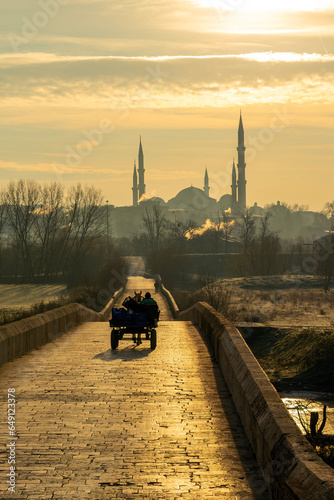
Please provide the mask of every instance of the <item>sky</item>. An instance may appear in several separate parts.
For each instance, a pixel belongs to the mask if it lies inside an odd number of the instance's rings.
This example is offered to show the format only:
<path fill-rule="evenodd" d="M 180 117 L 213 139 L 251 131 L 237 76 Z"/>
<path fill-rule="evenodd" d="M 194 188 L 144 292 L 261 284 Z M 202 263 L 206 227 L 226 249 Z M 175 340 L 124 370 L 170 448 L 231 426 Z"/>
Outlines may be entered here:
<path fill-rule="evenodd" d="M 118 206 L 132 204 L 132 175 L 141 135 L 144 154 L 147 197 L 159 196 L 167 201 L 190 184 L 203 189 L 205 167 L 208 168 L 212 197 L 217 199 L 230 191 L 232 161 L 237 159 L 237 129 L 241 110 L 245 131 L 247 195 L 247 205 L 282 202 L 306 205 L 312 210 L 321 210 L 325 203 L 334 199 L 334 143 L 333 139 L 334 95 L 334 1 L 322 0 L 195 0 L 13 0 L 0 3 L 0 187 L 12 179 L 29 178 L 44 182 L 59 181 L 69 185 L 79 182 L 96 185 L 109 203 Z"/>

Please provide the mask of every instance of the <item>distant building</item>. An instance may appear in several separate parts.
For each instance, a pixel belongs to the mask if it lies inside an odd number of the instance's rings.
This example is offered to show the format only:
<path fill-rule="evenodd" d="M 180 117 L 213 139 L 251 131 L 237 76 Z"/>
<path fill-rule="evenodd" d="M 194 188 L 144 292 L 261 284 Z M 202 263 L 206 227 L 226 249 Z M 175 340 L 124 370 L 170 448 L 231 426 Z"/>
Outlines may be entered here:
<path fill-rule="evenodd" d="M 232 219 L 238 219 L 247 207 L 247 190 L 245 152 L 245 137 L 242 116 L 240 111 L 238 131 L 238 144 L 237 148 L 238 156 L 237 165 L 233 157 L 231 173 L 231 193 L 223 193 L 218 201 L 210 196 L 210 180 L 207 166 L 204 171 L 204 182 L 203 189 L 192 186 L 183 189 L 167 202 L 158 196 L 147 198 L 146 193 L 144 158 L 142 143 L 140 136 L 138 159 L 138 169 L 135 162 L 133 169 L 132 207 L 113 207 L 111 216 L 113 233 L 116 238 L 138 233 L 142 230 L 143 215 L 154 206 L 159 206 L 167 219 L 173 222 L 190 220 L 199 225 L 205 224 L 207 219 L 215 223 L 220 223 L 223 210 Z M 325 215 L 310 211 L 294 211 L 278 201 L 277 203 L 267 206 L 265 210 L 256 203 L 249 209 L 250 214 L 258 218 L 264 217 L 267 211 L 271 214 L 270 221 L 270 228 L 282 238 L 302 238 L 308 241 L 313 241 L 322 236 L 332 225 L 333 221 L 327 219 Z"/>
<path fill-rule="evenodd" d="M 133 183 L 133 188 L 132 186 L 133 194 L 133 206 L 138 206 L 138 184 L 137 177 L 136 164 L 134 161 Z"/>
<path fill-rule="evenodd" d="M 236 208 L 236 204 L 233 200 L 233 195 L 229 194 L 224 194 L 220 199 L 218 203 L 220 211 L 221 210 L 222 210 L 226 211 L 230 209 L 232 209 L 232 210 Z"/>
<path fill-rule="evenodd" d="M 244 131 L 242 117 L 240 112 L 238 132 L 238 162 L 237 166 L 238 174 L 238 179 L 234 160 L 233 158 L 232 175 L 231 194 L 224 194 L 218 202 L 209 196 L 210 191 L 208 169 L 205 169 L 203 190 L 192 186 L 181 191 L 167 203 L 169 208 L 179 209 L 186 213 L 188 210 L 192 213 L 203 210 L 205 211 L 214 212 L 220 209 L 226 210 L 231 209 L 235 214 L 246 209 L 246 188 L 245 167 L 246 169 L 245 158 Z M 146 190 L 144 175 L 145 171 L 144 166 L 144 157 L 141 139 L 140 140 L 138 159 L 138 172 L 134 168 L 133 179 L 133 206 L 137 206 L 144 201 Z"/>
<path fill-rule="evenodd" d="M 254 204 L 249 210 L 252 215 L 259 216 L 264 216 L 265 214 L 265 210 L 261 207 L 259 207 L 257 203 L 254 203 Z"/>
<path fill-rule="evenodd" d="M 204 181 L 204 186 L 203 191 L 204 189 L 204 193 L 208 198 L 209 196 L 209 191 L 210 189 L 209 184 L 209 180 L 207 168 L 206 168 L 205 172 Z"/>
<path fill-rule="evenodd" d="M 138 156 L 138 174 L 137 176 L 136 163 L 134 164 L 133 181 L 133 185 L 132 189 L 133 193 L 133 206 L 138 206 L 138 203 L 142 201 L 144 196 L 146 192 L 145 177 L 144 161 L 144 157 L 142 145 L 141 140 L 141 135 L 140 140 Z"/>
<path fill-rule="evenodd" d="M 237 149 L 238 153 L 238 166 L 237 164 L 238 172 L 238 179 L 237 183 L 238 187 L 238 205 L 241 210 L 246 209 L 246 188 L 245 167 L 246 169 L 245 156 L 244 135 L 244 131 L 241 113 L 240 111 L 239 127 L 238 132 L 238 145 Z"/>
<path fill-rule="evenodd" d="M 215 216 L 217 211 L 217 204 L 216 200 L 206 195 L 204 191 L 198 188 L 192 186 L 182 190 L 173 198 L 167 202 L 168 211 L 175 211 L 179 212 L 179 218 L 190 219 L 200 223 L 204 222 L 205 218 L 210 218 Z"/>
<path fill-rule="evenodd" d="M 141 201 L 142 197 L 145 195 L 146 191 L 146 187 L 144 179 L 144 175 L 145 171 L 144 166 L 144 158 L 141 140 L 140 136 L 140 141 L 138 157 L 138 189 L 139 201 Z"/>
<path fill-rule="evenodd" d="M 231 188 L 232 192 L 231 196 L 232 198 L 230 202 L 231 204 L 230 208 L 233 209 L 235 209 L 237 205 L 237 187 L 236 172 L 234 159 L 233 158 L 232 177 L 232 183 Z"/>

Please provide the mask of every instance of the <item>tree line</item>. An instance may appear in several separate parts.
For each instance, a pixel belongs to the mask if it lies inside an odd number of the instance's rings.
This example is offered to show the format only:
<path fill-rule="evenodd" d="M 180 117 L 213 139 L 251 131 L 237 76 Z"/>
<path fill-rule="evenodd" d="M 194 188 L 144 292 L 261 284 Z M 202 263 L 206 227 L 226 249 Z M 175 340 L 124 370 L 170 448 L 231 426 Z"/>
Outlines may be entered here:
<path fill-rule="evenodd" d="M 228 211 L 222 211 L 215 223 L 210 220 L 200 226 L 192 220 L 181 221 L 177 220 L 171 222 L 163 209 L 157 204 L 146 208 L 142 218 L 141 233 L 134 237 L 134 246 L 147 256 L 147 265 L 153 273 L 159 272 L 170 286 L 175 282 L 187 281 L 187 275 L 198 272 L 193 266 L 193 260 L 189 259 L 189 254 L 231 253 L 229 276 L 253 276 L 283 274 L 289 270 L 295 270 L 303 265 L 298 265 L 305 251 L 301 240 L 283 240 L 272 225 L 273 215 L 269 208 L 260 216 L 253 213 L 251 209 L 245 210 L 236 217 L 232 216 Z"/>
<path fill-rule="evenodd" d="M 96 263 L 105 261 L 108 246 L 106 240 L 106 207 L 102 205 L 102 192 L 93 186 L 84 186 L 79 183 L 66 189 L 63 184 L 56 182 L 42 184 L 32 180 L 10 181 L 0 192 L 0 225 L 1 247 L 1 275 L 11 276 L 22 282 L 51 281 L 57 279 L 68 282 L 77 280 Z"/>

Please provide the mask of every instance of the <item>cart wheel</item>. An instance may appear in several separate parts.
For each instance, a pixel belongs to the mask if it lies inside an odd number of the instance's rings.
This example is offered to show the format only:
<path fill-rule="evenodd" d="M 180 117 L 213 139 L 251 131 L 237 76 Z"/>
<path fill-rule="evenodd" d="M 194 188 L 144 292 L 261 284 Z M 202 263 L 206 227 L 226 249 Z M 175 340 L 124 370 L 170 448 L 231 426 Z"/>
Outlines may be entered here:
<path fill-rule="evenodd" d="M 111 346 L 112 350 L 113 350 L 117 349 L 119 342 L 118 331 L 115 329 L 114 328 L 111 332 Z"/>
<path fill-rule="evenodd" d="M 151 348 L 152 350 L 156 348 L 157 341 L 157 337 L 156 330 L 154 329 L 152 329 L 151 334 Z"/>

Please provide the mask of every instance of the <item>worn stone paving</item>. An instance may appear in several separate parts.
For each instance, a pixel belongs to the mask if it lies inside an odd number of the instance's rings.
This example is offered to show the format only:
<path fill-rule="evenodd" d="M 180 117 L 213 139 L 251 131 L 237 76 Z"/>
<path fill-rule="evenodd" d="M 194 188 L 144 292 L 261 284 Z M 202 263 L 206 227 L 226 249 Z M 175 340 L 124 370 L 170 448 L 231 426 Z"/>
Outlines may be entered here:
<path fill-rule="evenodd" d="M 110 351 L 110 328 L 108 323 L 86 323 L 48 344 L 0 368 L 0 388 L 2 402 L 0 420 L 1 452 L 0 483 L 0 498 L 51 499 L 173 499 L 181 498 L 192 499 L 226 498 L 239 499 L 265 499 L 269 497 L 259 469 L 217 364 L 213 362 L 205 344 L 195 327 L 186 322 L 163 321 L 159 324 L 157 348 L 151 352 L 149 340 L 136 347 L 129 337 L 121 340 L 117 351 Z M 9 471 L 6 446 L 8 433 L 6 421 L 7 390 L 14 386 L 17 400 L 16 409 L 16 494 L 6 493 L 6 475 Z"/>
<path fill-rule="evenodd" d="M 170 320 L 174 319 L 172 315 L 167 302 L 164 296 L 160 292 L 156 292 L 154 285 L 154 280 L 145 278 L 138 276 L 129 276 L 127 282 L 126 289 L 123 294 L 119 297 L 118 301 L 114 307 L 121 307 L 122 303 L 126 297 L 130 296 L 133 297 L 135 291 L 142 292 L 143 297 L 146 292 L 150 292 L 152 298 L 156 300 L 159 306 L 160 312 L 160 321 Z"/>

